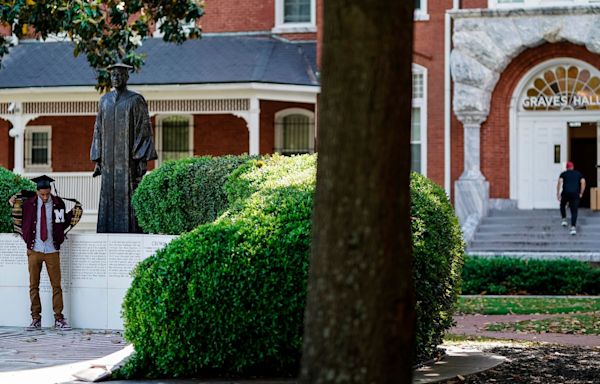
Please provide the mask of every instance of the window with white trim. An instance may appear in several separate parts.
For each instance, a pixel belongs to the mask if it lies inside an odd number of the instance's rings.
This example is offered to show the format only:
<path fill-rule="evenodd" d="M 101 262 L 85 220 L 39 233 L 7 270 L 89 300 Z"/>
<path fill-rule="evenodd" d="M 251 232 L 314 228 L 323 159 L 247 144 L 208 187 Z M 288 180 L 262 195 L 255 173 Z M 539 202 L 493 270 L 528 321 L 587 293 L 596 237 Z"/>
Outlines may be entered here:
<path fill-rule="evenodd" d="M 596 4 L 600 4 L 600 0 L 488 0 L 488 8 L 528 8 L 541 7 L 564 6 L 583 5 Z"/>
<path fill-rule="evenodd" d="M 51 170 L 51 126 L 27 126 L 25 133 L 25 146 L 26 150 L 25 155 L 25 166 L 27 171 L 47 171 Z"/>
<path fill-rule="evenodd" d="M 427 114 L 426 95 L 426 68 L 417 65 L 413 65 L 412 84 L 412 102 L 411 125 L 411 171 L 426 175 L 427 163 L 427 131 L 426 118 Z"/>
<path fill-rule="evenodd" d="M 292 108 L 280 111 L 275 114 L 275 145 L 274 152 L 287 155 L 314 153 L 315 147 L 315 131 L 314 112 L 299 108 Z"/>
<path fill-rule="evenodd" d="M 275 25 L 271 32 L 275 33 L 293 33 L 316 32 L 316 0 L 275 0 Z"/>
<path fill-rule="evenodd" d="M 157 166 L 168 160 L 176 160 L 193 156 L 193 116 L 189 115 L 162 115 L 156 117 L 156 132 L 157 138 L 156 143 L 156 147 L 158 155 Z"/>
<path fill-rule="evenodd" d="M 415 0 L 415 4 L 414 19 L 418 21 L 421 20 L 429 20 L 429 16 L 427 12 L 427 1 L 429 0 Z"/>

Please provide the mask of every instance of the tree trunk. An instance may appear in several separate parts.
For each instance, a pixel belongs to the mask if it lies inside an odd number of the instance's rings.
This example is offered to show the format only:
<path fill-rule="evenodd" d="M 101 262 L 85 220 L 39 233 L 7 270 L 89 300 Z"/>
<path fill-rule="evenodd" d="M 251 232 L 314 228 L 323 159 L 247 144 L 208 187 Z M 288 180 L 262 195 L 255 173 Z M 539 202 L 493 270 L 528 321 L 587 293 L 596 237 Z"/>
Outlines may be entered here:
<path fill-rule="evenodd" d="M 411 90 L 411 72 L 414 1 L 359 0 L 329 0 L 324 2 L 324 26 L 322 92 L 319 114 L 319 151 L 316 194 L 313 218 L 313 235 L 301 378 L 302 383 L 320 383 L 395 384 L 411 382 L 415 322 L 411 251 L 409 178 L 410 166 Z"/>

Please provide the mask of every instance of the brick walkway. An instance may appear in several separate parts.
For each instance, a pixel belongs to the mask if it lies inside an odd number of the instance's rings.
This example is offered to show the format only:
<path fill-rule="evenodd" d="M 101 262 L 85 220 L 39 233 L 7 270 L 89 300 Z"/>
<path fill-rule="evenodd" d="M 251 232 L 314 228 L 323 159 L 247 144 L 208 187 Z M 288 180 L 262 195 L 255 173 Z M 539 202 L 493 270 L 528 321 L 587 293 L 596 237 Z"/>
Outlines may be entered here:
<path fill-rule="evenodd" d="M 535 320 L 553 317 L 558 315 L 464 315 L 454 317 L 457 324 L 448 332 L 452 334 L 478 336 L 503 339 L 526 340 L 531 341 L 552 343 L 565 345 L 588 346 L 600 346 L 600 336 L 594 335 L 584 335 L 564 334 L 546 333 L 542 334 L 532 333 L 502 332 L 486 331 L 484 328 L 486 324 L 498 322 L 515 322 L 523 320 Z"/>

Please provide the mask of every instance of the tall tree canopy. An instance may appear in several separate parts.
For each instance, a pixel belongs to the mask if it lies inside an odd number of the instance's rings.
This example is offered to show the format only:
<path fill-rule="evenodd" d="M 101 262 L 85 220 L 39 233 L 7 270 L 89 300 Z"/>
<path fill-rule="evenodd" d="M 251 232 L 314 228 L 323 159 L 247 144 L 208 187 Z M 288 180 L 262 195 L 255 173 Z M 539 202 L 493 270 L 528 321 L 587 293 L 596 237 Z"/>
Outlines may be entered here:
<path fill-rule="evenodd" d="M 194 22 L 204 14 L 204 1 L 187 0 L 155 1 L 130 0 L 126 1 L 74 0 L 16 0 L 0 2 L 0 24 L 10 28 L 13 34 L 20 38 L 34 34 L 44 40 L 52 35 L 62 36 L 74 42 L 74 55 L 85 54 L 90 66 L 98 72 L 97 88 L 104 90 L 110 87 L 110 79 L 105 67 L 118 61 L 122 61 L 133 66 L 137 71 L 144 63 L 143 56 L 135 51 L 142 43 L 142 39 L 149 34 L 154 25 L 158 25 L 165 41 L 177 43 L 181 43 L 190 38 L 200 37 L 200 30 Z M 0 36 L 0 60 L 9 53 L 10 39 L 5 36 Z"/>

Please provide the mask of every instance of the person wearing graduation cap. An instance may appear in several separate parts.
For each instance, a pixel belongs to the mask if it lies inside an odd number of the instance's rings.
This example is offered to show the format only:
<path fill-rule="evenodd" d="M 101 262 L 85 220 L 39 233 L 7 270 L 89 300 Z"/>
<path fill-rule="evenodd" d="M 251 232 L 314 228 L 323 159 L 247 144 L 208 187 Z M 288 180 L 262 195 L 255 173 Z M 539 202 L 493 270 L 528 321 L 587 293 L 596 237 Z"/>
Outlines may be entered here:
<path fill-rule="evenodd" d="M 36 183 L 37 193 L 33 194 L 24 200 L 22 206 L 22 236 L 27 248 L 28 264 L 30 283 L 30 296 L 32 321 L 27 330 L 37 330 L 41 328 L 41 314 L 42 310 L 39 292 L 39 287 L 42 264 L 45 262 L 52 289 L 52 302 L 55 320 L 54 327 L 60 330 L 70 330 L 71 328 L 62 313 L 64 307 L 61 284 L 60 255 L 59 256 L 60 247 L 64 240 L 64 232 L 68 228 L 72 215 L 72 211 L 66 212 L 65 203 L 61 198 L 51 193 L 51 183 L 55 180 L 45 175 L 31 179 Z M 16 196 L 12 196 L 9 201 L 10 205 L 14 205 Z"/>
<path fill-rule="evenodd" d="M 157 158 L 146 100 L 140 94 L 127 89 L 127 83 L 132 66 L 121 63 L 108 66 L 113 90 L 101 97 L 90 151 L 90 159 L 96 163 L 93 176 L 102 176 L 97 226 L 97 233 L 137 233 L 141 232 L 136 219 L 131 201 L 133 193 L 147 170 L 147 162 Z"/>

